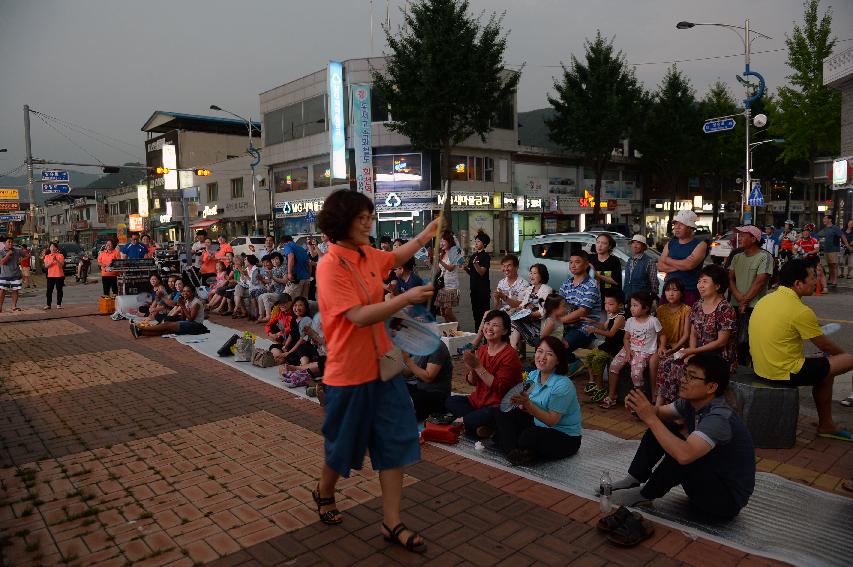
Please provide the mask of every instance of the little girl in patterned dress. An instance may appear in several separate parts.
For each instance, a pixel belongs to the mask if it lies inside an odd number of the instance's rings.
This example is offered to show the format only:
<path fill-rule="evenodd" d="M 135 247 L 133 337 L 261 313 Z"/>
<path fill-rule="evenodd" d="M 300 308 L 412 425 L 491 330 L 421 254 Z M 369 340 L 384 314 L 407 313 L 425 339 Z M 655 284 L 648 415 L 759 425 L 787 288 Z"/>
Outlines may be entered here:
<path fill-rule="evenodd" d="M 666 339 L 660 321 L 651 314 L 653 299 L 652 295 L 646 292 L 637 292 L 630 297 L 630 310 L 632 317 L 625 322 L 625 333 L 624 346 L 610 364 L 609 379 L 609 393 L 600 404 L 602 408 L 609 409 L 616 406 L 617 392 L 620 371 L 626 363 L 630 364 L 632 382 L 635 388 L 643 388 L 645 381 L 645 372 L 651 358 L 657 351 L 659 344 L 666 344 Z"/>

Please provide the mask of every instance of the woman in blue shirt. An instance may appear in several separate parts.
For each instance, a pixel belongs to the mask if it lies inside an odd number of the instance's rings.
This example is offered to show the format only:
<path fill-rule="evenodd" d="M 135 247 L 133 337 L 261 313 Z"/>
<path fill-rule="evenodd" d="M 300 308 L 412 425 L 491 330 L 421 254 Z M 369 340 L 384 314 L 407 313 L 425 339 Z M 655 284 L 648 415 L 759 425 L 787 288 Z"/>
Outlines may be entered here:
<path fill-rule="evenodd" d="M 496 440 L 512 465 L 522 465 L 538 460 L 550 460 L 568 457 L 576 453 L 580 447 L 582 430 L 581 425 L 581 412 L 574 385 L 566 375 L 568 368 L 568 352 L 560 339 L 553 336 L 543 338 L 536 350 L 534 357 L 536 368 L 528 374 L 527 381 L 530 385 L 526 391 L 512 398 L 515 408 L 506 413 L 498 412 Z"/>

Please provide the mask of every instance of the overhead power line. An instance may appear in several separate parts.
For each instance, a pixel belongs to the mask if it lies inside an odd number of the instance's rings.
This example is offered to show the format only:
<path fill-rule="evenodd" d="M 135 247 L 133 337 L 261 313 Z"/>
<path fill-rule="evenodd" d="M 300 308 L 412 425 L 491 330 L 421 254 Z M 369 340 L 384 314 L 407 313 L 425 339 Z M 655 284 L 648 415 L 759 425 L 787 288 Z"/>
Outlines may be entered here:
<path fill-rule="evenodd" d="M 642 66 L 653 65 L 674 64 L 690 62 L 700 62 L 704 61 L 725 59 L 739 57 L 744 57 L 743 52 L 733 54 L 710 56 L 695 58 L 632 63 L 628 62 L 627 64 L 635 67 Z M 509 67 L 521 67 L 526 66 L 544 68 L 562 68 L 562 64 L 545 64 L 525 63 L 523 64 L 508 64 Z M 772 53 L 786 51 L 788 47 L 750 52 L 753 55 Z M 839 39 L 838 43 L 853 41 L 853 38 Z"/>
<path fill-rule="evenodd" d="M 129 156 L 136 160 L 140 159 L 139 153 L 133 153 L 125 149 L 106 141 L 102 138 L 110 139 L 128 146 L 136 148 L 136 145 L 121 140 L 72 123 L 35 110 L 31 110 L 32 113 L 37 115 L 42 119 L 48 119 L 76 134 L 85 136 L 105 146 Z"/>
<path fill-rule="evenodd" d="M 93 154 L 83 147 L 57 128 L 52 124 L 43 116 L 39 113 L 36 113 L 36 116 L 47 126 L 55 131 L 61 136 L 67 140 L 73 145 L 82 151 L 102 165 L 106 165 L 102 161 Z"/>

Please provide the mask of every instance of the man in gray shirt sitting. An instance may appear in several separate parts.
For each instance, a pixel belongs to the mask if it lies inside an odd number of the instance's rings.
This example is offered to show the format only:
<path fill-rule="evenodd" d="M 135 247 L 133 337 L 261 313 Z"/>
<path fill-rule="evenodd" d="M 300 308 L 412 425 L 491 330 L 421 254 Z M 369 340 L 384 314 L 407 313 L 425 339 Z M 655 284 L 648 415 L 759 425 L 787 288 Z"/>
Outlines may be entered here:
<path fill-rule="evenodd" d="M 699 353 L 689 359 L 679 393 L 681 398 L 669 405 L 657 407 L 650 404 L 641 390 L 633 390 L 627 397 L 625 405 L 649 427 L 631 464 L 626 478 L 613 483 L 614 500 L 629 507 L 664 496 L 675 486 L 681 485 L 691 505 L 701 513 L 712 518 L 733 518 L 746 505 L 754 489 L 755 477 L 755 454 L 750 434 L 737 414 L 725 401 L 724 395 L 729 383 L 729 364 L 716 354 Z M 673 422 L 680 419 L 685 422 L 688 433 L 686 440 Z"/>
<path fill-rule="evenodd" d="M 443 340 L 431 355 L 412 357 L 405 353 L 403 355 L 407 367 L 404 371 L 405 375 L 410 375 L 408 388 L 415 407 L 417 420 L 421 421 L 433 413 L 446 413 L 445 403 L 451 392 L 452 372 L 452 364 L 450 354 Z"/>

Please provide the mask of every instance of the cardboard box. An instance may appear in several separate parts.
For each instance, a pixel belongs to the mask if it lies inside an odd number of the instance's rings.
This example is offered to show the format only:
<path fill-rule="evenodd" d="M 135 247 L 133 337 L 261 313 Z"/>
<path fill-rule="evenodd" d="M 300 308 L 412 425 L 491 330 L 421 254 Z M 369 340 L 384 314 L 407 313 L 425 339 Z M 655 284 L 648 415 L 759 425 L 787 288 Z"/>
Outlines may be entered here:
<path fill-rule="evenodd" d="M 450 332 L 458 330 L 458 321 L 454 322 L 442 323 L 437 324 L 439 329 L 440 335 L 444 336 Z"/>

